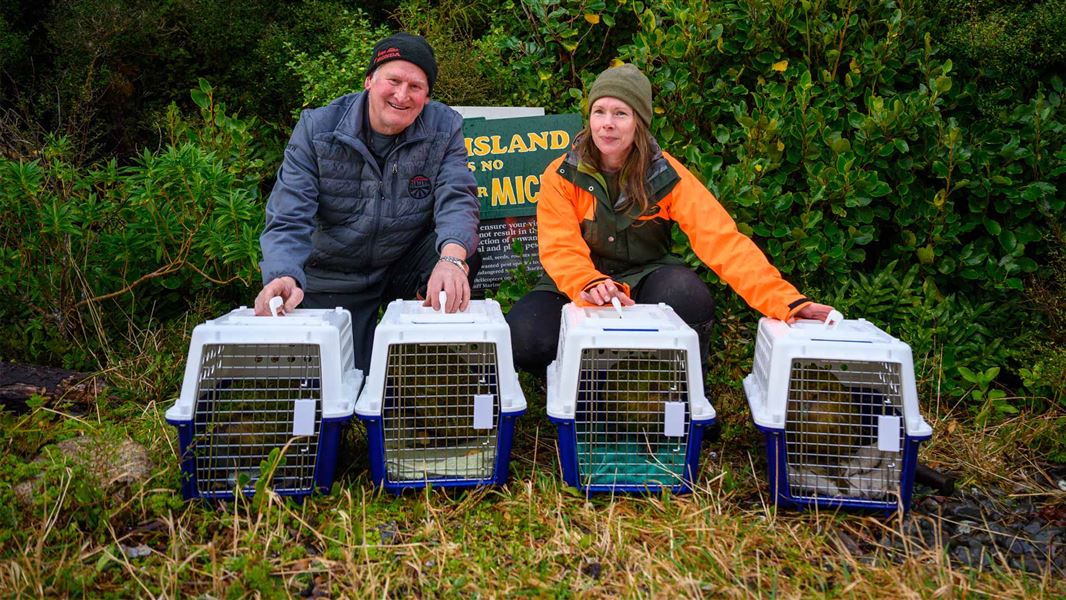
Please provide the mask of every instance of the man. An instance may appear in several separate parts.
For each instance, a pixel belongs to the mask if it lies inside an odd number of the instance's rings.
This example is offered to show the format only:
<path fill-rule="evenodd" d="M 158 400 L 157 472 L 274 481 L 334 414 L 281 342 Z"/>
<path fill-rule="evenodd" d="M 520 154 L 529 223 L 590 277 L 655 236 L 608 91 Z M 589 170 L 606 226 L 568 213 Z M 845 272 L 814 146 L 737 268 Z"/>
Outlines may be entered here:
<path fill-rule="evenodd" d="M 440 310 L 439 292 L 447 292 L 445 311 L 465 310 L 470 301 L 470 284 L 480 262 L 477 255 L 479 210 L 475 180 L 468 168 L 460 114 L 429 99 L 438 71 L 432 48 L 419 36 L 400 32 L 379 42 L 374 48 L 362 92 L 344 96 L 323 107 L 303 112 L 292 134 L 267 205 L 266 225 L 261 236 L 263 288 L 255 300 L 256 315 L 269 315 L 269 300 L 276 295 L 284 300 L 281 314 L 300 306 L 315 308 L 346 307 L 352 314 L 356 367 L 368 371 L 376 316 L 382 302 L 424 294 L 427 306 Z"/>

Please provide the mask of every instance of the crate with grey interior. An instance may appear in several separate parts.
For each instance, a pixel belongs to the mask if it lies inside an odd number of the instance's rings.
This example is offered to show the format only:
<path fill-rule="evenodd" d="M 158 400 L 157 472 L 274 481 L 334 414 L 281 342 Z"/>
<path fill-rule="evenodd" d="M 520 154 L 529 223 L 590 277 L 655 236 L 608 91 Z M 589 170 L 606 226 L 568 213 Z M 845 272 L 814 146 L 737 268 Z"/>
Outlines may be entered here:
<path fill-rule="evenodd" d="M 792 325 L 764 317 L 759 324 L 753 372 L 744 379 L 744 387 L 754 422 L 766 438 L 769 485 L 776 504 L 796 508 L 819 507 L 879 510 L 888 512 L 909 507 L 920 442 L 930 439 L 931 429 L 919 413 L 910 347 L 866 321 L 835 318 L 835 325 L 803 320 Z"/>

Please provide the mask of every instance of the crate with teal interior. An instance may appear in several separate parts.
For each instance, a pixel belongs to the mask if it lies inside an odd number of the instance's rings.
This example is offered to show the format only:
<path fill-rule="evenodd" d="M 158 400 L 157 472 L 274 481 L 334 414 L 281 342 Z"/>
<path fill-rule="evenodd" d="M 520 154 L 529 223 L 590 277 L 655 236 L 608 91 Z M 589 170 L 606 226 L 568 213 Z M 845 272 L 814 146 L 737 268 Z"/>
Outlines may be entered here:
<path fill-rule="evenodd" d="M 269 476 L 268 487 L 281 495 L 304 497 L 316 491 L 328 493 L 333 482 L 340 432 L 350 420 L 363 375 L 354 365 L 350 314 L 344 309 L 322 310 L 299 309 L 280 317 L 261 317 L 244 307 L 199 325 L 193 330 L 180 397 L 166 413 L 166 420 L 178 429 L 184 498 L 233 499 L 237 489 L 250 496 L 261 478 Z M 265 474 L 261 469 L 274 449 L 280 452 L 280 460 Z"/>
<path fill-rule="evenodd" d="M 526 402 L 514 370 L 509 331 L 498 303 L 492 300 L 473 300 L 466 311 L 454 313 L 437 312 L 417 301 L 394 301 L 390 303 L 375 332 L 370 372 L 354 411 L 367 427 L 371 475 L 376 485 L 396 494 L 407 488 L 501 485 L 507 481 L 514 425 L 517 417 L 525 412 Z"/>
<path fill-rule="evenodd" d="M 890 512 L 909 507 L 920 443 L 931 438 L 932 430 L 919 413 L 911 350 L 907 345 L 864 320 L 836 320 L 836 325 L 804 320 L 791 325 L 764 317 L 759 323 L 753 371 L 744 381 L 744 388 L 755 425 L 766 437 L 769 488 L 776 504 L 792 508 L 840 508 Z"/>
<path fill-rule="evenodd" d="M 622 308 L 584 307 L 568 304 L 563 309 L 558 352 L 547 373 L 547 414 L 558 430 L 559 457 L 565 482 L 585 492 L 655 492 L 666 488 L 676 492 L 690 492 L 698 472 L 698 460 L 705 430 L 715 423 L 716 413 L 705 395 L 696 333 L 667 305 L 636 305 Z"/>

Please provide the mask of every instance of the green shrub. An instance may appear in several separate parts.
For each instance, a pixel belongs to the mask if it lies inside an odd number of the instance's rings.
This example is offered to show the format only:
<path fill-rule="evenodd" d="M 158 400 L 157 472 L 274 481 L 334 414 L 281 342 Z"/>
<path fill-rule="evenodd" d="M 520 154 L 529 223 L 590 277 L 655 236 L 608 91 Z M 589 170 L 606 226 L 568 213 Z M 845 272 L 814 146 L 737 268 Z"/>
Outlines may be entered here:
<path fill-rule="evenodd" d="M 504 0 L 497 3 L 491 30 L 482 39 L 481 49 L 486 52 L 486 62 L 482 69 L 490 78 L 507 83 L 509 105 L 543 106 L 549 114 L 569 112 L 580 103 L 585 87 L 597 73 L 608 65 L 613 56 L 614 48 L 628 40 L 635 26 L 633 11 L 625 3 L 600 0 Z"/>
<path fill-rule="evenodd" d="M 25 59 L 28 35 L 14 27 L 10 24 L 11 14 L 14 12 L 9 5 L 13 3 L 9 0 L 5 0 L 0 3 L 0 72 L 13 70 L 19 67 Z"/>
<path fill-rule="evenodd" d="M 272 168 L 277 157 L 260 149 L 259 143 L 271 149 L 279 144 L 252 120 L 238 120 L 226 114 L 225 106 L 214 102 L 211 88 L 204 82 L 192 95 L 201 108 L 200 120 L 194 125 L 180 118 L 174 108 L 169 115 L 171 145 L 155 153 L 145 151 L 130 166 L 120 167 L 114 160 L 81 170 L 68 159 L 69 142 L 57 137 L 33 160 L 0 160 L 0 205 L 6 217 L 0 225 L 4 258 L 0 287 L 10 298 L 0 309 L 5 324 L 4 357 L 90 368 L 105 366 L 96 352 L 107 351 L 110 338 L 126 331 L 126 319 L 142 324 L 186 311 L 192 298 L 205 289 L 225 290 L 227 285 L 258 283 L 258 237 L 264 221 L 258 187 L 267 167 Z"/>
<path fill-rule="evenodd" d="M 670 108 L 670 116 L 653 123 L 658 140 L 699 174 L 730 208 L 744 232 L 754 235 L 780 269 L 805 286 L 845 283 L 853 271 L 874 271 L 891 260 L 920 264 L 922 275 L 933 277 L 941 287 L 979 287 L 990 290 L 1021 289 L 1023 274 L 1035 271 L 1042 250 L 1040 223 L 1061 220 L 1064 202 L 1055 193 L 1063 179 L 1055 171 L 1064 135 L 1060 82 L 1017 106 L 1003 125 L 993 128 L 976 123 L 961 124 L 951 116 L 957 100 L 971 92 L 951 81 L 952 62 L 936 60 L 934 47 L 915 19 L 890 3 L 841 7 L 812 3 L 775 5 L 771 3 L 721 4 L 669 1 L 652 8 L 635 3 L 642 25 L 632 44 L 619 48 L 620 56 L 648 71 L 658 94 L 657 106 Z"/>
<path fill-rule="evenodd" d="M 407 0 L 394 14 L 402 30 L 423 35 L 434 49 L 439 71 L 432 98 L 450 105 L 501 105 L 505 103 L 506 92 L 511 86 L 508 76 L 494 75 L 491 67 L 496 59 L 493 48 L 483 40 L 477 39 L 477 33 L 488 29 L 492 3 L 487 0 L 468 2 L 457 0 L 446 0 L 427 7 L 422 0 Z"/>
<path fill-rule="evenodd" d="M 374 26 L 362 12 L 357 10 L 341 10 L 343 21 L 337 37 L 342 43 L 341 47 L 326 49 L 316 54 L 296 48 L 290 43 L 285 44 L 292 55 L 288 65 L 301 83 L 301 103 L 293 105 L 297 114 L 300 108 L 311 108 L 325 105 L 337 97 L 362 90 L 367 66 L 374 43 L 390 34 L 389 30 L 382 26 Z"/>
<path fill-rule="evenodd" d="M 1041 82 L 1066 70 L 1066 0 L 1052 0 L 1006 3 L 989 0 L 924 0 L 921 5 L 929 20 L 928 27 L 937 38 L 942 40 L 944 53 L 962 66 L 968 78 L 977 82 L 981 92 L 975 101 L 983 117 L 994 119 L 999 111 L 1010 107 L 1018 95 L 1031 96 Z"/>

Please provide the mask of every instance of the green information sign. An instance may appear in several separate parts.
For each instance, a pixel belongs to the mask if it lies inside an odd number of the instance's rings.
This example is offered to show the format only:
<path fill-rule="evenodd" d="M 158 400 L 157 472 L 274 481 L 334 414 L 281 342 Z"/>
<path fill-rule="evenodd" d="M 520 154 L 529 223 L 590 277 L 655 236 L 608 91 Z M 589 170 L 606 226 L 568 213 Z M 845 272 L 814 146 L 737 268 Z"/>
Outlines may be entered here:
<path fill-rule="evenodd" d="M 480 242 L 479 251 L 483 263 L 474 284 L 475 292 L 496 288 L 519 263 L 520 259 L 512 251 L 513 241 L 520 241 L 525 249 L 526 260 L 533 262 L 532 268 L 540 269 L 537 259 L 536 204 L 540 186 L 540 178 L 549 163 L 567 152 L 583 123 L 579 114 L 501 119 L 472 118 L 464 121 L 464 133 L 469 166 L 475 177 L 481 209 Z"/>
<path fill-rule="evenodd" d="M 477 180 L 482 221 L 510 216 L 535 214 L 536 195 L 539 190 L 539 178 L 546 166 L 569 149 L 573 136 L 581 129 L 581 116 L 576 114 L 502 119 L 471 119 L 464 122 L 464 135 L 469 160 L 468 165 Z"/>

